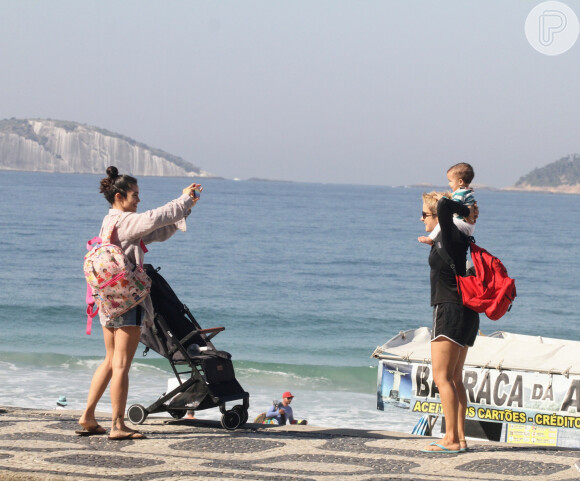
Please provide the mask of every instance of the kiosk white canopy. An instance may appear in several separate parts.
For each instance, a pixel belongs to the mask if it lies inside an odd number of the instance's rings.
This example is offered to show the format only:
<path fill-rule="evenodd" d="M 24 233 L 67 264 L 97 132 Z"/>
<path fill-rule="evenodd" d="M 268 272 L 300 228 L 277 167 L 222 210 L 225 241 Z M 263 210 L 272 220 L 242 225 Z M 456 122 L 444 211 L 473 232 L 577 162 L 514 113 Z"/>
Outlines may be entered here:
<path fill-rule="evenodd" d="M 513 370 L 554 374 L 571 375 L 580 375 L 580 342 L 576 341 L 518 334 L 501 331 L 497 331 L 490 335 L 479 335 L 476 340 L 474 346 L 470 348 L 466 359 L 465 366 L 479 367 L 502 370 Z M 430 363 L 431 356 L 430 347 L 431 329 L 426 327 L 402 332 L 374 350 L 373 357 L 380 359 L 402 360 L 423 363 Z"/>

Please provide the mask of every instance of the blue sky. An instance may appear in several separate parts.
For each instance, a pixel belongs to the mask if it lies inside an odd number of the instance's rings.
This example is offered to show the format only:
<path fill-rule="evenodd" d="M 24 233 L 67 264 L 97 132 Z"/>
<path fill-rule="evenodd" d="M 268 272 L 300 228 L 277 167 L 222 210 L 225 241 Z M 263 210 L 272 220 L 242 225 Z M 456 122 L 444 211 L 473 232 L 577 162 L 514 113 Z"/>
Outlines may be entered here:
<path fill-rule="evenodd" d="M 394 1 L 388 0 L 310 1 L 82 0 L 4 0 L 0 5 L 0 118 L 49 118 L 76 121 L 108 129 L 180 156 L 207 171 L 229 178 L 257 177 L 314 182 L 402 185 L 424 182 L 444 184 L 447 167 L 462 160 L 474 164 L 477 183 L 500 187 L 511 185 L 522 175 L 580 149 L 580 41 L 560 56 L 546 56 L 533 49 L 523 34 L 526 17 L 538 1 Z M 564 2 L 580 15 L 580 1 Z"/>

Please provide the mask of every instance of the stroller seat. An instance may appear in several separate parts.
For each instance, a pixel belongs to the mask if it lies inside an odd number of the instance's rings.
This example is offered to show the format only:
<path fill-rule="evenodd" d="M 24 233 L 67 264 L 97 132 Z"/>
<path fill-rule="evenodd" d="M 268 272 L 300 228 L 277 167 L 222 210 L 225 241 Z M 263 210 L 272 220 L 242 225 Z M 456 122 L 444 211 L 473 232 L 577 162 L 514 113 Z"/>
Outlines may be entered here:
<path fill-rule="evenodd" d="M 218 407 L 222 413 L 221 424 L 225 429 L 234 429 L 246 423 L 248 418 L 249 394 L 243 390 L 236 378 L 230 353 L 216 349 L 211 340 L 225 327 L 202 329 L 185 304 L 181 303 L 169 285 L 154 267 L 148 264 L 143 267 L 152 280 L 151 297 L 155 313 L 153 327 L 142 333 L 141 341 L 146 347 L 145 354 L 152 349 L 167 359 L 178 381 L 178 387 L 164 394 L 154 403 L 146 408 L 139 404 L 131 406 L 128 411 L 129 420 L 135 424 L 141 424 L 150 413 L 167 411 L 175 419 L 182 418 L 188 410 L 201 410 Z M 242 401 L 229 410 L 226 409 L 226 402 Z"/>

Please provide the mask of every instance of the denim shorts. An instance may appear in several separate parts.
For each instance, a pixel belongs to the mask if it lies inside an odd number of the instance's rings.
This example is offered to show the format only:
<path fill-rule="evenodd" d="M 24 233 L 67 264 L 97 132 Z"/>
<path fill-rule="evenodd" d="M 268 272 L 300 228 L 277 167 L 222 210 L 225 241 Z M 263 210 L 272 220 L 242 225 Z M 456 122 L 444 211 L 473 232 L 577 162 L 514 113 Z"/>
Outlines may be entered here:
<path fill-rule="evenodd" d="M 122 315 L 115 318 L 107 320 L 104 325 L 105 328 L 113 328 L 115 329 L 124 327 L 141 326 L 144 312 L 144 310 L 141 305 L 138 305 L 133 308 Z"/>

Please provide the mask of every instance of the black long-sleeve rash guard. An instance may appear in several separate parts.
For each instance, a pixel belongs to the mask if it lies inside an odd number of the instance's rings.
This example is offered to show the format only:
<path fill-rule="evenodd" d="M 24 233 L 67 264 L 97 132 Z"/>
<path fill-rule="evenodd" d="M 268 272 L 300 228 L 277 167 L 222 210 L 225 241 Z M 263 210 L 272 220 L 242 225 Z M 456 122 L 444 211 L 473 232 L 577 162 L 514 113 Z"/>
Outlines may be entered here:
<path fill-rule="evenodd" d="M 431 306 L 446 302 L 462 304 L 462 299 L 458 292 L 455 274 L 449 265 L 438 253 L 438 248 L 443 247 L 447 252 L 454 262 L 457 275 L 465 275 L 466 267 L 466 256 L 469 243 L 468 238 L 458 230 L 453 221 L 453 215 L 458 214 L 464 217 L 468 217 L 470 213 L 469 208 L 459 203 L 443 197 L 437 204 L 437 214 L 441 231 L 434 241 L 429 257 L 431 292 Z"/>

